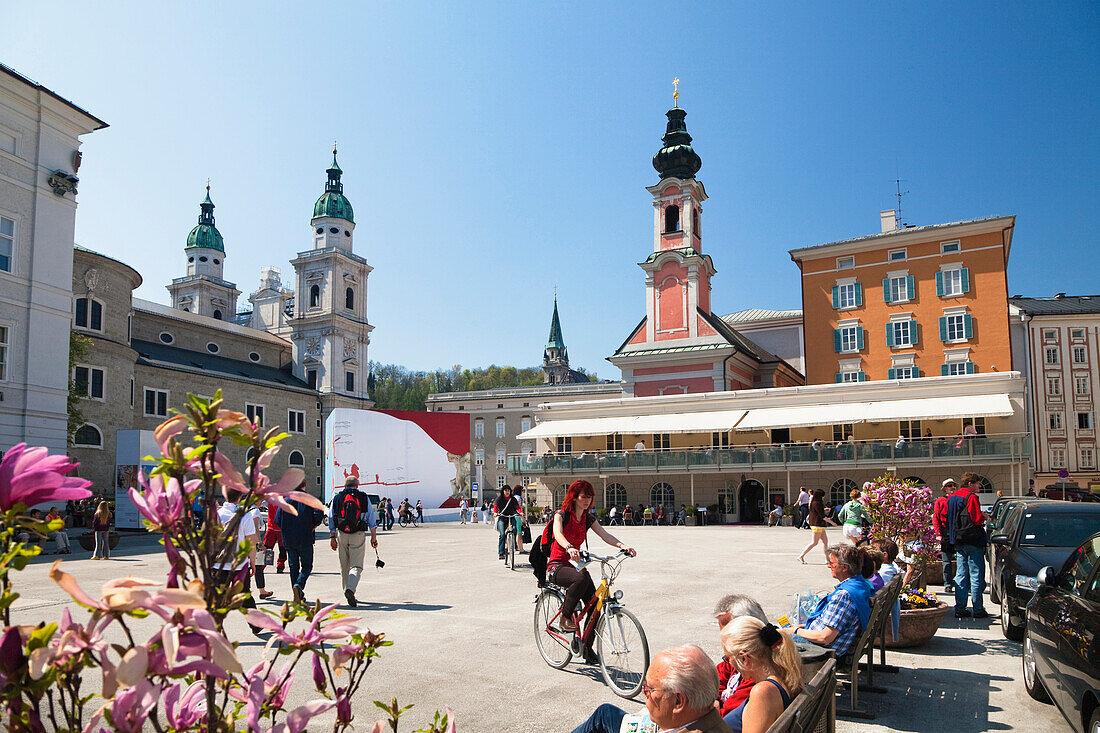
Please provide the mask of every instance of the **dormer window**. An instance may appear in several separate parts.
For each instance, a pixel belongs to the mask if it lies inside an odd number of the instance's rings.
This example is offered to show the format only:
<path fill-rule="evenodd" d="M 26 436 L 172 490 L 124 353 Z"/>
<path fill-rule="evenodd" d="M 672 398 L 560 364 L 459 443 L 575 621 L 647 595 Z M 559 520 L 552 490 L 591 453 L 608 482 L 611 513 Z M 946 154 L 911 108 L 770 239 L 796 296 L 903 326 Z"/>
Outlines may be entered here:
<path fill-rule="evenodd" d="M 329 232 L 333 234 L 337 234 L 339 233 L 339 229 L 335 227 L 330 227 Z"/>
<path fill-rule="evenodd" d="M 206 262 L 208 261 L 208 257 L 204 256 L 200 256 L 199 259 L 200 262 Z"/>
<path fill-rule="evenodd" d="M 318 234 L 322 234 L 324 233 L 324 229 L 323 227 L 319 227 L 316 229 L 316 233 Z"/>
<path fill-rule="evenodd" d="M 666 233 L 676 232 L 680 231 L 680 214 L 679 207 L 675 205 L 671 205 L 665 208 L 665 227 L 664 229 Z"/>
<path fill-rule="evenodd" d="M 309 307 L 319 307 L 319 299 L 320 291 L 318 285 L 315 284 L 310 287 Z"/>
<path fill-rule="evenodd" d="M 213 312 L 213 318 L 217 320 L 222 320 L 223 316 L 222 315 L 222 311 L 217 309 L 216 308 Z"/>
<path fill-rule="evenodd" d="M 214 258 L 213 260 L 213 264 L 218 265 L 220 264 L 220 260 L 218 258 Z"/>
<path fill-rule="evenodd" d="M 351 236 L 351 235 L 350 231 L 346 230 L 344 230 L 344 233 L 345 237 L 350 238 Z"/>
<path fill-rule="evenodd" d="M 350 310 L 354 310 L 354 302 L 355 298 L 353 289 L 349 287 L 346 289 L 345 298 L 345 308 Z"/>

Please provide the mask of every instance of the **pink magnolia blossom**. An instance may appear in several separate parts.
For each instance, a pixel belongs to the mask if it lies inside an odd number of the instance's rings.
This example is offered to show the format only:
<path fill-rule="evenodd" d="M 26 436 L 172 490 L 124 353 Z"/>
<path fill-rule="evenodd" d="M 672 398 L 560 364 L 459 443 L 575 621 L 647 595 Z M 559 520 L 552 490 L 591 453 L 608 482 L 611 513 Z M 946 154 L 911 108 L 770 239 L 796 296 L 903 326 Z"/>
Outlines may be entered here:
<path fill-rule="evenodd" d="M 150 713 L 157 704 L 161 692 L 160 687 L 147 680 L 143 680 L 138 684 L 115 695 L 93 715 L 90 722 L 84 731 L 90 733 L 98 726 L 107 710 L 114 728 L 118 733 L 141 733 Z"/>
<path fill-rule="evenodd" d="M 265 675 L 266 662 L 260 662 L 244 674 L 246 685 L 245 689 L 234 688 L 230 693 L 230 697 L 246 702 L 245 711 L 247 728 L 255 733 L 261 733 L 259 720 L 264 711 L 266 699 L 270 708 L 281 709 L 284 705 L 295 675 L 289 672 L 293 663 L 288 662 L 276 673 L 269 669 Z"/>
<path fill-rule="evenodd" d="M 175 415 L 159 425 L 154 431 L 154 438 L 163 456 L 169 456 L 168 444 L 170 439 L 180 434 L 186 430 L 189 424 L 188 416 L 182 415 Z"/>
<path fill-rule="evenodd" d="M 270 465 L 271 457 L 278 451 L 278 447 L 274 447 L 264 452 L 258 460 L 255 472 L 251 467 L 247 468 L 244 475 L 238 472 L 226 456 L 217 452 L 213 459 L 215 468 L 219 475 L 218 481 L 223 486 L 223 496 L 229 488 L 246 493 L 251 493 L 292 514 L 297 514 L 297 510 L 287 500 L 293 500 L 318 509 L 325 510 L 324 504 L 310 494 L 297 490 L 304 480 L 304 472 L 298 468 L 290 468 L 275 484 L 261 471 Z M 249 480 L 254 476 L 254 482 Z"/>
<path fill-rule="evenodd" d="M 140 609 L 160 613 L 166 608 L 175 610 L 190 609 L 205 609 L 205 602 L 201 590 L 201 583 L 188 589 L 165 588 L 153 581 L 130 577 L 109 580 L 102 587 L 102 596 L 100 600 L 94 599 L 82 590 L 73 576 L 59 569 L 61 560 L 53 562 L 49 576 L 78 603 L 90 609 L 108 612 L 126 612 Z"/>
<path fill-rule="evenodd" d="M 335 672 L 339 674 L 344 665 L 353 658 L 362 652 L 363 646 L 357 643 L 349 643 L 337 647 L 332 656 L 332 662 Z"/>
<path fill-rule="evenodd" d="M 65 476 L 80 464 L 70 462 L 66 456 L 49 456 L 46 447 L 27 448 L 26 443 L 19 443 L 7 451 L 0 462 L 0 511 L 7 511 L 19 503 L 29 507 L 46 502 L 60 502 L 87 498 L 92 495 L 88 488 L 92 482 L 76 477 Z"/>
<path fill-rule="evenodd" d="M 196 681 L 184 690 L 183 683 L 177 683 L 165 690 L 162 697 L 166 716 L 170 727 L 177 730 L 181 730 L 191 728 L 200 720 L 207 710 L 204 685 L 203 681 Z"/>
<path fill-rule="evenodd" d="M 224 678 L 229 673 L 241 673 L 243 669 L 232 646 L 218 629 L 213 617 L 205 608 L 184 610 L 174 614 L 159 632 L 163 657 L 155 657 L 151 662 L 151 667 L 159 674 L 181 674 L 192 671 L 198 671 Z"/>
<path fill-rule="evenodd" d="M 139 482 L 143 491 L 133 488 L 129 488 L 129 495 L 140 513 L 154 529 L 165 530 L 175 528 L 186 511 L 186 495 L 195 490 L 201 483 L 199 479 L 190 480 L 182 489 L 177 479 L 160 474 L 147 478 L 143 472 L 139 472 Z"/>
<path fill-rule="evenodd" d="M 294 632 L 289 631 L 283 627 L 281 620 L 256 609 L 252 609 L 244 615 L 249 624 L 272 631 L 272 636 L 268 646 L 280 641 L 284 647 L 305 648 L 312 648 L 331 640 L 344 638 L 358 631 L 358 627 L 354 621 L 343 619 L 337 619 L 322 628 L 321 623 L 338 605 L 334 604 L 320 610 L 305 629 Z"/>
<path fill-rule="evenodd" d="M 315 653 L 312 657 L 312 675 L 315 686 L 318 691 L 324 693 L 327 688 L 327 679 L 320 655 Z"/>
<path fill-rule="evenodd" d="M 285 722 L 273 726 L 268 733 L 302 733 L 312 718 L 334 707 L 335 703 L 327 700 L 314 700 L 295 709 L 288 713 Z"/>
<path fill-rule="evenodd" d="M 345 724 L 350 723 L 353 718 L 350 698 L 346 694 L 346 688 L 338 688 L 336 691 L 336 704 L 337 718 L 338 722 Z"/>

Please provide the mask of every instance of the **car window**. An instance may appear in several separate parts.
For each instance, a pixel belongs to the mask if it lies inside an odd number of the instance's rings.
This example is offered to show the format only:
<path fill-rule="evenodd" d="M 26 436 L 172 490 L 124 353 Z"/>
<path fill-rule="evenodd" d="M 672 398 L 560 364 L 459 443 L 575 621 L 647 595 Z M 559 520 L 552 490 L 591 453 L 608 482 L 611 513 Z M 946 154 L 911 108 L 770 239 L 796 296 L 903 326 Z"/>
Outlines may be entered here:
<path fill-rule="evenodd" d="M 1032 510 L 1023 512 L 1023 524 L 1019 541 L 1019 546 L 1054 547 L 1072 547 L 1080 545 L 1087 538 L 1100 531 L 1100 513 L 1090 513 L 1079 515 L 1062 512 L 1041 512 Z"/>
<path fill-rule="evenodd" d="M 1009 510 L 1001 528 L 999 529 L 998 533 L 1002 533 L 1006 535 L 1010 538 L 1014 537 L 1017 526 L 1023 513 L 1023 505 L 1016 505 Z"/>
<path fill-rule="evenodd" d="M 1091 538 L 1075 551 L 1065 565 L 1066 570 L 1060 576 L 1058 585 L 1062 590 L 1076 595 L 1095 594 L 1096 588 L 1085 587 L 1090 575 L 1096 566 L 1098 557 L 1100 557 L 1100 536 Z M 1092 586 L 1096 585 L 1095 578 Z"/>

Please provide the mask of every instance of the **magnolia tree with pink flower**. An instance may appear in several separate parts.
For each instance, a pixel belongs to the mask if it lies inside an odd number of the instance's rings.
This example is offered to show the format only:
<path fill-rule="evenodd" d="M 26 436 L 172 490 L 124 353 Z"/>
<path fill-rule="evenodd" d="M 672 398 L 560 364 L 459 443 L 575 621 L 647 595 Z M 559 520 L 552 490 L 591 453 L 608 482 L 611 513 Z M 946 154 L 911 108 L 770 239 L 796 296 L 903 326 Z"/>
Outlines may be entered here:
<path fill-rule="evenodd" d="M 223 626 L 227 616 L 243 612 L 245 567 L 229 582 L 218 582 L 217 566 L 241 567 L 251 548 L 237 546 L 238 526 L 249 510 L 267 501 L 295 514 L 295 504 L 324 508 L 304 487 L 303 472 L 293 467 L 274 482 L 266 474 L 285 434 L 275 429 L 264 432 L 243 414 L 223 409 L 220 390 L 211 401 L 189 395 L 185 413 L 172 417 L 154 431 L 162 455 L 156 468 L 129 492 L 148 529 L 161 535 L 169 567 L 165 583 L 129 577 L 106 582 L 98 598 L 87 593 L 57 561 L 49 576 L 89 613 L 82 624 L 66 609 L 56 623 L 11 627 L 9 609 L 16 598 L 10 573 L 22 569 L 41 549 L 15 542 L 17 531 L 28 529 L 42 533 L 59 529 L 58 522 L 37 522 L 27 515 L 33 504 L 89 497 L 89 482 L 67 475 L 77 466 L 64 457 L 48 456 L 45 448 L 12 447 L 0 463 L 0 607 L 4 626 L 0 639 L 0 724 L 12 730 L 101 731 L 136 733 L 143 730 L 169 731 L 302 733 L 316 716 L 332 711 L 334 732 L 348 729 L 357 715 L 352 701 L 379 649 L 391 643 L 329 606 L 286 603 L 275 613 L 253 609 L 244 614 L 247 621 L 270 635 L 264 660 L 245 670 Z M 396 731 L 399 717 L 409 709 L 394 701 L 374 704 L 388 716 L 374 724 L 373 732 Z M 317 698 L 288 710 L 287 699 L 297 677 L 311 680 Z M 224 441 L 252 449 L 245 469 L 239 472 L 220 449 Z M 219 520 L 217 499 L 230 493 L 240 497 L 235 514 L 224 523 Z M 454 732 L 454 720 L 450 712 L 436 715 L 424 733 Z M 148 638 L 139 637 L 134 619 L 157 618 L 162 625 Z M 108 644 L 104 633 L 118 627 L 128 643 Z M 197 502 L 202 510 L 202 523 L 193 522 L 189 508 Z"/>
<path fill-rule="evenodd" d="M 919 485 L 916 481 L 900 479 L 892 475 L 887 474 L 871 482 L 871 487 L 862 494 L 871 525 L 870 531 L 872 539 L 889 539 L 895 541 L 904 553 L 914 560 L 918 577 L 925 566 L 938 556 L 939 546 L 932 519 L 934 498 L 929 487 Z"/>

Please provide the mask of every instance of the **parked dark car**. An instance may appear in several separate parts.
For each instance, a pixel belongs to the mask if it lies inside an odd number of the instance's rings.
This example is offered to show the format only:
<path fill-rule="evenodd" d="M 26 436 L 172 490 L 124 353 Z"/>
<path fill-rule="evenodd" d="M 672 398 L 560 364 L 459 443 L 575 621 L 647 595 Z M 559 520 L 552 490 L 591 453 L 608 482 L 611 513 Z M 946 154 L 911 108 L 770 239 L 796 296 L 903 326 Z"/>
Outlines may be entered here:
<path fill-rule="evenodd" d="M 988 518 L 986 525 L 988 536 L 997 535 L 1007 519 L 1012 508 L 1017 505 L 1029 501 L 1039 501 L 1034 497 L 1018 496 L 1016 497 L 1002 497 L 997 500 L 987 513 Z M 986 547 L 986 558 L 989 566 L 990 572 L 988 577 L 992 577 L 992 573 L 994 565 L 994 551 L 997 546 L 991 543 Z M 994 594 L 991 586 L 991 601 L 999 604 L 999 598 Z"/>
<path fill-rule="evenodd" d="M 1035 699 L 1044 702 L 1053 701 L 1073 729 L 1079 733 L 1100 733 L 1100 532 L 1083 542 L 1057 572 L 1050 566 L 1040 569 L 1036 594 L 1026 610 L 1026 631 L 1023 643 L 1023 676 L 1026 690 Z"/>
<path fill-rule="evenodd" d="M 989 537 L 992 550 L 990 589 L 991 600 L 999 602 L 1002 632 L 1009 640 L 1020 641 L 1023 636 L 1023 613 L 1037 586 L 1036 574 L 1044 566 L 1060 568 L 1083 540 L 1100 530 L 1100 505 L 1039 500 L 1019 503 L 1012 508 L 1000 529 Z"/>

